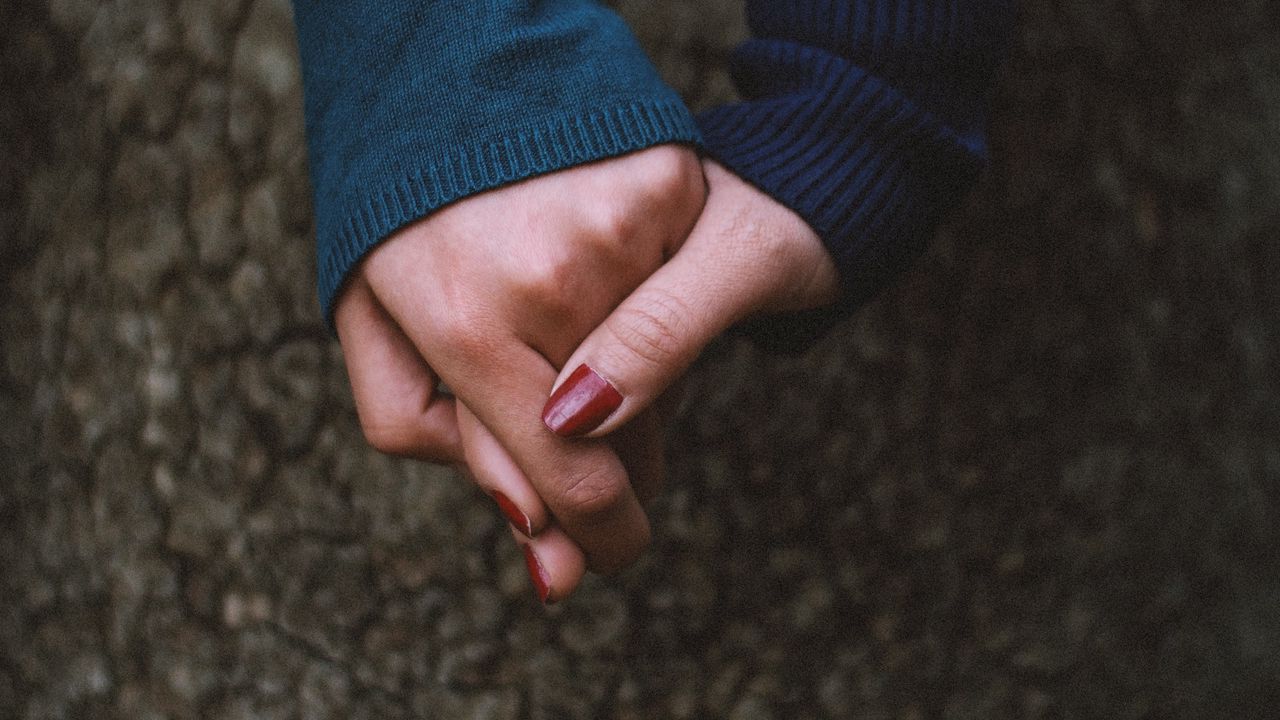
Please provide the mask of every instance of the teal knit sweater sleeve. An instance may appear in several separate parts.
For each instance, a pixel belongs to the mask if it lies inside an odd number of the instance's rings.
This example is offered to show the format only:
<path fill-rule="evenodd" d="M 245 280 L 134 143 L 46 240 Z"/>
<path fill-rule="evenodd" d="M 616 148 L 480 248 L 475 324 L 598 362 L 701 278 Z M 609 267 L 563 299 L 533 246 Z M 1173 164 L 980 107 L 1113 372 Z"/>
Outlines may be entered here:
<path fill-rule="evenodd" d="M 371 248 L 397 229 L 459 199 L 521 179 L 664 143 L 699 143 L 700 136 L 692 116 L 676 94 L 662 82 L 620 17 L 593 0 L 295 0 L 294 8 L 303 72 L 307 131 L 315 205 L 319 293 L 324 316 L 331 321 L 333 304 L 348 273 Z"/>

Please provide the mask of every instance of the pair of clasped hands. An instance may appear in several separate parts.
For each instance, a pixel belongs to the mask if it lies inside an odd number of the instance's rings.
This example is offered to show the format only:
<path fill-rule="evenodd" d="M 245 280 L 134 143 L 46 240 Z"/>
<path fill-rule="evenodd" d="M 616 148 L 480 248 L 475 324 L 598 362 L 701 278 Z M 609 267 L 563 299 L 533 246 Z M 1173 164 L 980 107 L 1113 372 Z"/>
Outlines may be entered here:
<path fill-rule="evenodd" d="M 398 231 L 370 253 L 352 275 L 336 306 L 335 319 L 363 432 L 372 446 L 391 455 L 465 465 L 474 481 L 497 502 L 524 551 L 533 585 L 544 604 L 570 596 L 588 569 L 607 575 L 633 563 L 649 543 L 650 527 L 643 505 L 661 488 L 663 469 L 663 419 L 652 406 L 716 335 L 751 315 L 817 307 L 836 298 L 836 270 L 819 239 L 800 217 L 718 165 L 683 146 L 665 145 L 530 179 L 467 198 Z"/>

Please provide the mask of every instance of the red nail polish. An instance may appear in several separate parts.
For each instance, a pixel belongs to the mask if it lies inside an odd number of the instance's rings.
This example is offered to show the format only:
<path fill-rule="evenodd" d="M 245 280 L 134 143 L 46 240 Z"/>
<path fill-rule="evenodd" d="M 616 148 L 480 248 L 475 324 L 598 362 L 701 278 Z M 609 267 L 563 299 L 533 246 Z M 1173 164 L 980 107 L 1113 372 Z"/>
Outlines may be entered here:
<path fill-rule="evenodd" d="M 623 397 L 612 385 L 584 363 L 576 369 L 548 400 L 542 415 L 544 423 L 556 434 L 565 437 L 585 434 L 595 429 L 621 405 Z"/>
<path fill-rule="evenodd" d="M 548 578 L 544 569 L 529 545 L 523 546 L 527 568 L 532 582 L 539 598 L 540 602 L 547 604 L 550 593 L 550 587 Z"/>
<path fill-rule="evenodd" d="M 508 497 L 500 491 L 494 490 L 491 495 L 503 514 L 514 527 L 528 537 L 532 537 L 533 533 L 530 518 Z"/>

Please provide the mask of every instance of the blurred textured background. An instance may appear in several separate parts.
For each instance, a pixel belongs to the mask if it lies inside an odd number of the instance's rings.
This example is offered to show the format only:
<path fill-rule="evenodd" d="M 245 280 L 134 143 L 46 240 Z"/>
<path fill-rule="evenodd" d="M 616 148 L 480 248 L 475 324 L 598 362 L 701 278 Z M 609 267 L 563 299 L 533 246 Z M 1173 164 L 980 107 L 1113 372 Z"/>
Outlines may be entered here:
<path fill-rule="evenodd" d="M 1280 699 L 1280 15 L 1277 3 L 1027 0 L 993 120 L 994 163 L 986 183 L 910 275 L 804 357 L 776 360 L 738 342 L 719 343 L 694 372 L 690 400 L 671 425 L 671 488 L 655 511 L 656 545 L 641 564 L 617 579 L 591 581 L 573 602 L 547 610 L 535 604 L 518 555 L 489 501 L 446 470 L 378 457 L 361 442 L 337 347 L 323 331 L 315 305 L 298 72 L 287 0 L 6 0 L 0 13 L 0 717 L 29 718 L 1026 718 L 1269 718 Z M 722 60 L 743 31 L 740 1 L 618 2 L 671 82 L 698 108 L 731 97 Z"/>

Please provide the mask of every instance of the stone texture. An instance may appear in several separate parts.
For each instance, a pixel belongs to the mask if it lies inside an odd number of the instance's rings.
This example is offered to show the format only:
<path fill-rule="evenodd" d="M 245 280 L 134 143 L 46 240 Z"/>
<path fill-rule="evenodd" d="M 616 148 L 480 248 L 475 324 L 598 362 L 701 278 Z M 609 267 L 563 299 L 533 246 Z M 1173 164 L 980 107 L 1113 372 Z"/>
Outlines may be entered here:
<path fill-rule="evenodd" d="M 1280 298 L 1275 279 L 1280 266 L 1280 17 L 1271 3 L 1026 2 L 993 117 L 994 163 L 985 184 L 902 281 L 803 356 L 773 359 L 735 340 L 717 343 L 692 373 L 686 398 L 670 424 L 670 488 L 654 510 L 655 547 L 618 579 L 590 579 L 574 602 L 547 610 L 536 604 L 501 519 L 478 492 L 445 469 L 378 457 L 362 443 L 339 355 L 316 313 L 298 73 L 287 0 L 19 0 L 0 5 L 0 414 L 0 716 L 19 718 L 886 718 L 1264 718 L 1280 699 Z M 698 108 L 733 97 L 723 61 L 744 30 L 739 2 L 618 1 L 664 74 Z"/>

